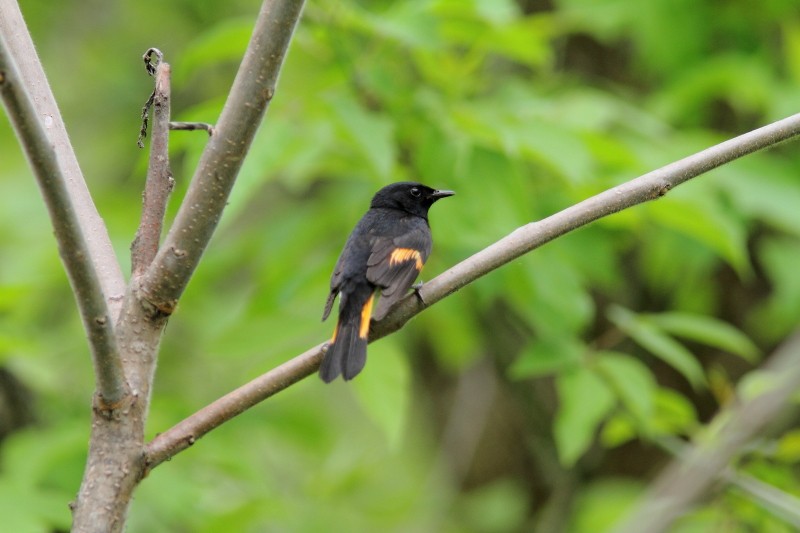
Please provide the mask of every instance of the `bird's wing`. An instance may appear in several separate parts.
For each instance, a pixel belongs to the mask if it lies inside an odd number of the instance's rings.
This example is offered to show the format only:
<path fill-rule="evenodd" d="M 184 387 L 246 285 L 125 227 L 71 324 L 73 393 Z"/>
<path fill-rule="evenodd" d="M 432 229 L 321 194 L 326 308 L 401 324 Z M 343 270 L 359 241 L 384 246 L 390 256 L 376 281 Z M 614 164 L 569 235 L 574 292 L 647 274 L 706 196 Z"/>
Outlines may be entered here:
<path fill-rule="evenodd" d="M 331 277 L 330 290 L 321 321 L 325 321 L 328 317 L 332 309 L 335 300 L 339 292 L 343 276 L 344 258 L 344 252 L 338 260 Z"/>
<path fill-rule="evenodd" d="M 396 237 L 377 237 L 373 243 L 370 256 L 367 263 L 367 279 L 381 289 L 381 296 L 373 316 L 377 320 L 382 319 L 395 302 L 402 298 L 407 292 L 422 269 L 431 251 L 431 237 L 427 227 L 421 227 Z"/>

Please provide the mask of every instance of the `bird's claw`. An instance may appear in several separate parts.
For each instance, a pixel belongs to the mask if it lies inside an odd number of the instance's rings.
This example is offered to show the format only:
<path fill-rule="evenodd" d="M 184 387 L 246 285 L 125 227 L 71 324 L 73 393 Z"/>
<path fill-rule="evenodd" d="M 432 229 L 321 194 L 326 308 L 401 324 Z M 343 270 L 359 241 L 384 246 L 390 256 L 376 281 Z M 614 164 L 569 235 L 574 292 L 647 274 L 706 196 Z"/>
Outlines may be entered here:
<path fill-rule="evenodd" d="M 422 304 L 423 306 L 427 305 L 420 291 L 424 284 L 421 280 L 411 286 L 411 288 L 416 296 Z"/>

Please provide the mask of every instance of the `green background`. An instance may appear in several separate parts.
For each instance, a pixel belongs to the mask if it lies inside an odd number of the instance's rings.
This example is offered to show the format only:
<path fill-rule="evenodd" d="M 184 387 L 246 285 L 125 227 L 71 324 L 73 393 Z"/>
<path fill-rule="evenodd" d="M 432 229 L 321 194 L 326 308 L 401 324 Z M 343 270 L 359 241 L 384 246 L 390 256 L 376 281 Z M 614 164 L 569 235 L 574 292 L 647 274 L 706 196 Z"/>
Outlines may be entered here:
<path fill-rule="evenodd" d="M 800 320 L 800 157 L 795 143 L 788 143 L 699 177 L 658 201 L 609 217 L 547 245 L 464 288 L 416 318 L 397 334 L 371 345 L 368 366 L 356 381 L 325 386 L 313 376 L 214 431 L 148 477 L 137 492 L 130 514 L 129 532 L 306 531 L 603 531 L 622 515 L 669 457 L 663 446 L 698 433 L 719 408 L 731 404 L 736 387 Z M 435 250 L 422 276 L 427 280 L 521 226 L 705 147 L 800 110 L 800 14 L 792 0 L 518 0 L 308 1 L 274 98 L 210 246 L 165 333 L 147 436 L 164 430 L 226 392 L 329 337 L 333 324 L 319 322 L 333 265 L 348 233 L 380 185 L 411 178 L 458 193 L 430 211 Z M 140 210 L 147 151 L 136 148 L 140 110 L 152 87 L 140 60 L 147 47 L 159 47 L 173 68 L 173 113 L 176 120 L 216 120 L 259 9 L 256 1 L 26 2 L 22 6 L 92 193 L 126 271 Z M 93 382 L 86 342 L 40 196 L 5 116 L 0 119 L 0 363 L 0 521 L 14 532 L 66 530 L 85 460 Z M 790 418 L 743 453 L 734 467 L 791 494 L 800 495 L 800 434 Z M 676 525 L 676 531 L 792 531 L 782 519 L 743 493 L 723 489 Z M 170 143 L 176 185 L 168 217 L 175 212 L 206 140 L 202 132 L 173 132 Z"/>

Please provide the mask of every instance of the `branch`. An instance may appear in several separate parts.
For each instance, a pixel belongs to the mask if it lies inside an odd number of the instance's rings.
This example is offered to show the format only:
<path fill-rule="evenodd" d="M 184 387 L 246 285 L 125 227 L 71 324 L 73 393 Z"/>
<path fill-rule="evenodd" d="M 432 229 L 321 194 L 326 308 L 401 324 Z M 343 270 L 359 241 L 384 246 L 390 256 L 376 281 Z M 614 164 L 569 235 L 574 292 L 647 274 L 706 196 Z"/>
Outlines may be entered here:
<path fill-rule="evenodd" d="M 192 445 L 200 438 L 210 431 L 267 398 L 285 389 L 318 370 L 325 343 L 318 345 L 295 357 L 222 397 L 154 438 L 145 448 L 145 463 L 147 472 Z"/>
<path fill-rule="evenodd" d="M 538 222 L 525 225 L 423 285 L 419 290 L 419 298 L 412 293 L 399 302 L 383 321 L 371 323 L 370 343 L 399 329 L 410 319 L 435 303 L 475 280 L 544 244 L 560 236 L 600 218 L 665 195 L 670 189 L 712 169 L 758 150 L 792 138 L 800 133 L 800 113 L 722 143 L 601 193 Z M 247 409 L 315 372 L 321 360 L 325 344 L 321 344 L 242 386 L 154 438 L 146 447 L 146 463 L 152 468 L 188 447 L 208 432 Z"/>
<path fill-rule="evenodd" d="M 796 530 L 800 530 L 800 499 L 760 480 L 748 474 L 737 472 L 731 465 L 726 465 L 723 470 L 718 473 L 717 480 L 723 481 L 736 490 L 740 491 L 770 513 L 793 526 Z M 686 460 L 692 447 L 679 438 L 665 438 L 656 442 L 660 447 L 676 458 L 675 463 Z"/>
<path fill-rule="evenodd" d="M 727 466 L 742 449 L 749 442 L 785 411 L 797 408 L 790 399 L 800 386 L 800 331 L 783 344 L 764 367 L 763 372 L 769 375 L 769 388 L 752 398 L 744 401 L 734 408 L 721 411 L 708 426 L 721 429 L 696 444 L 680 458 L 672 462 L 655 481 L 641 502 L 617 531 L 621 533 L 634 532 L 658 533 L 667 530 L 673 521 L 690 510 L 725 472 Z"/>
<path fill-rule="evenodd" d="M 55 158 L 76 215 L 76 226 L 84 236 L 89 252 L 87 265 L 92 264 L 111 316 L 116 320 L 126 288 L 126 284 L 105 226 L 93 203 L 67 134 L 61 115 L 17 3 L 11 0 L 0 0 L 0 35 L 4 37 L 7 57 L 16 63 L 17 81 L 28 95 L 35 114 L 25 118 L 38 123 L 48 140 L 50 148 L 55 151 Z"/>
<path fill-rule="evenodd" d="M 279 71 L 303 5 L 303 0 L 264 0 L 252 37 L 213 135 L 207 145 L 175 221 L 153 263 L 144 275 L 141 286 L 142 297 L 164 314 L 172 313 L 215 229 L 245 156 L 265 112 L 274 94 Z"/>
<path fill-rule="evenodd" d="M 154 109 L 154 120 L 152 128 L 150 157 L 143 198 L 143 206 L 140 224 L 131 247 L 132 274 L 139 277 L 152 262 L 158 250 L 168 199 L 174 182 L 170 168 L 168 146 L 170 123 L 170 65 L 161 60 L 161 53 L 155 49 L 150 49 L 145 54 L 146 58 L 154 53 L 158 53 L 158 62 L 153 71 L 155 78 L 155 89 L 148 103 L 152 102 Z M 147 131 L 143 125 L 143 134 Z M 148 73 L 151 67 L 148 63 Z"/>
<path fill-rule="evenodd" d="M 97 271 L 98 264 L 92 262 L 92 250 L 84 232 L 87 224 L 96 230 L 98 221 L 104 235 L 105 230 L 94 211 L 88 215 L 84 208 L 77 205 L 68 184 L 75 175 L 68 176 L 59 159 L 58 146 L 47 133 L 48 119 L 43 120 L 25 89 L 29 86 L 18 72 L 13 52 L 4 37 L 10 33 L 5 32 L 0 37 L 0 95 L 36 178 L 50 216 L 60 254 L 74 292 L 89 342 L 95 369 L 98 407 L 105 410 L 116 407 L 128 392 L 114 334 L 114 321 L 109 314 L 102 283 Z M 0 17 L 5 24 L 8 7 L 7 2 L 2 5 Z M 118 268 L 115 258 L 113 264 L 105 264 L 110 268 Z M 63 143 L 60 147 L 62 156 L 67 156 Z M 15 31 L 14 35 L 24 34 L 24 31 Z"/>
<path fill-rule="evenodd" d="M 189 131 L 202 130 L 207 132 L 209 136 L 212 136 L 214 132 L 214 128 L 211 124 L 199 122 L 169 122 L 169 130 L 178 130 Z"/>

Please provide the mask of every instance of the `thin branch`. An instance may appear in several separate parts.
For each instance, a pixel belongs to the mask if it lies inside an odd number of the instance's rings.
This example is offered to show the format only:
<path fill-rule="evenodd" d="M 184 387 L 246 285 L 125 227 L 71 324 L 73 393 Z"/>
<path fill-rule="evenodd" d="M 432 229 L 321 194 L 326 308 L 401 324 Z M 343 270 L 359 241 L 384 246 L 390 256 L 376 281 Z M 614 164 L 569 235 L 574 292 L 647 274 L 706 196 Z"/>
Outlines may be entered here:
<path fill-rule="evenodd" d="M 791 337 L 777 350 L 764 367 L 764 385 L 770 385 L 756 396 L 742 401 L 734 408 L 721 411 L 708 426 L 720 428 L 711 435 L 707 435 L 680 458 L 672 462 L 655 481 L 641 502 L 617 531 L 621 533 L 657 533 L 668 530 L 672 523 L 687 512 L 707 493 L 718 477 L 724 474 L 728 465 L 747 443 L 762 432 L 773 421 L 786 411 L 798 409 L 790 397 L 800 388 L 800 331 Z"/>
<path fill-rule="evenodd" d="M 760 480 L 748 474 L 738 472 L 731 465 L 726 465 L 724 469 L 720 472 L 718 478 L 725 481 L 730 487 L 743 493 L 766 510 L 778 518 L 786 522 L 797 530 L 800 530 L 800 499 Z M 656 441 L 657 445 L 675 457 L 677 461 L 686 460 L 691 447 L 678 438 L 667 438 Z"/>
<path fill-rule="evenodd" d="M 112 319 L 116 320 L 126 288 L 126 284 L 104 223 L 97 211 L 88 190 L 67 134 L 62 118 L 17 2 L 10 0 L 0 0 L 0 35 L 4 37 L 7 56 L 15 62 L 18 75 L 18 81 L 27 93 L 35 114 L 26 118 L 41 124 L 50 146 L 55 152 L 55 158 L 76 215 L 76 226 L 84 236 L 89 252 L 87 265 L 91 264 L 96 274 Z"/>
<path fill-rule="evenodd" d="M 263 4 L 251 39 L 214 133 L 204 151 L 188 191 L 174 222 L 155 260 L 142 279 L 141 289 L 142 297 L 165 315 L 173 311 L 216 227 L 242 163 L 264 114 L 274 94 L 279 72 L 303 6 L 303 0 L 266 0 Z"/>
<path fill-rule="evenodd" d="M 319 366 L 322 352 L 326 345 L 319 344 L 222 397 L 154 438 L 145 448 L 145 464 L 148 471 L 192 445 L 200 438 L 210 431 L 267 398 L 285 389 L 316 371 Z"/>
<path fill-rule="evenodd" d="M 160 60 L 152 70 L 155 77 L 155 88 L 151 98 L 154 109 L 154 118 L 149 162 L 143 198 L 143 206 L 140 224 L 131 247 L 132 272 L 134 276 L 139 276 L 150 266 L 158 250 L 168 199 L 174 183 L 170 169 L 168 148 L 170 109 L 170 80 L 171 70 L 169 64 Z M 154 49 L 151 49 L 145 54 L 146 58 Z M 147 63 L 149 73 L 151 64 Z"/>
<path fill-rule="evenodd" d="M 104 410 L 115 408 L 128 392 L 117 347 L 114 331 L 114 322 L 109 313 L 101 284 L 92 261 L 88 242 L 82 231 L 80 220 L 66 183 L 67 179 L 59 162 L 56 152 L 26 90 L 26 85 L 20 76 L 4 37 L 0 34 L 0 95 L 19 139 L 35 175 L 49 212 L 60 254 L 74 292 L 91 348 L 96 376 L 98 407 Z"/>
<path fill-rule="evenodd" d="M 178 130 L 189 131 L 202 130 L 207 132 L 210 137 L 214 134 L 214 126 L 208 123 L 198 122 L 169 122 L 169 130 Z"/>
<path fill-rule="evenodd" d="M 800 133 L 800 113 L 727 141 L 601 193 L 538 222 L 527 224 L 431 280 L 419 289 L 419 298 L 412 293 L 398 303 L 383 321 L 371 323 L 370 343 L 399 329 L 410 319 L 428 307 L 475 280 L 542 245 L 562 235 L 600 218 L 665 195 L 670 189 L 712 169 L 758 150 L 792 138 Z M 273 370 L 255 379 L 216 401 L 155 438 L 146 447 L 147 464 L 151 469 L 189 446 L 206 433 L 254 405 L 315 372 L 321 360 L 325 344 L 320 344 Z"/>
<path fill-rule="evenodd" d="M 791 139 L 800 133 L 800 114 L 796 114 L 721 143 L 603 192 L 542 220 L 522 226 L 507 236 L 458 264 L 424 285 L 420 290 L 420 298 L 407 297 L 398 304 L 393 313 L 385 318 L 376 332 L 381 337 L 402 327 L 406 321 L 427 307 L 495 269 L 560 236 L 589 223 L 627 208 L 664 196 L 673 188 L 693 178 L 746 155 Z"/>
<path fill-rule="evenodd" d="M 752 476 L 738 473 L 729 467 L 723 472 L 722 476 L 730 485 L 750 498 L 770 513 L 793 527 L 796 531 L 800 530 L 800 498 L 779 489 Z"/>

